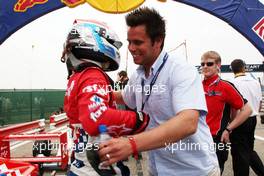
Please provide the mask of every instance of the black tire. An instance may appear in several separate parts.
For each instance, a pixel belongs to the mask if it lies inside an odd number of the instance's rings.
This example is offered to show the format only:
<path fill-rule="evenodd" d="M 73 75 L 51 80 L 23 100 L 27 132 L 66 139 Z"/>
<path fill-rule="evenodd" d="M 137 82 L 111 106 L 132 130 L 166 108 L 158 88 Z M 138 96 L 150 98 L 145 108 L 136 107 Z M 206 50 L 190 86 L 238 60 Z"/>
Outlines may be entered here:
<path fill-rule="evenodd" d="M 40 154 L 42 154 L 47 157 L 49 157 L 51 154 L 51 141 L 49 140 L 37 140 L 39 141 L 35 141 L 33 145 L 32 152 L 33 157 L 35 157 Z"/>

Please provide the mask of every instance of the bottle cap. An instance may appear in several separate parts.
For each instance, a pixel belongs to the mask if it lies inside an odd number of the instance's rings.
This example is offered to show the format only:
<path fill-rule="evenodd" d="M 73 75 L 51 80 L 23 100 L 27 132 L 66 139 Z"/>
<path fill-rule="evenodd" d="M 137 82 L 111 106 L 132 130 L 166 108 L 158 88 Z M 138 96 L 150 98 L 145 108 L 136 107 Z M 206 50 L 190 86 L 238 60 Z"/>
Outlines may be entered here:
<path fill-rule="evenodd" d="M 102 133 L 106 133 L 107 131 L 107 126 L 105 125 L 99 125 L 99 132 Z"/>

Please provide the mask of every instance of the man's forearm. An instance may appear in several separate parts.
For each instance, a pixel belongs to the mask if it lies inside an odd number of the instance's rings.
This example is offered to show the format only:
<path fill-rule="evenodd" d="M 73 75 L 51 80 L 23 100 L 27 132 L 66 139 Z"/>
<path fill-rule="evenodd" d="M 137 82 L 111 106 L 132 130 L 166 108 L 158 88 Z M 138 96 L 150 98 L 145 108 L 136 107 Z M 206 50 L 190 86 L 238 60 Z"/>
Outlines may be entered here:
<path fill-rule="evenodd" d="M 197 128 L 199 116 L 199 112 L 195 110 L 184 110 L 161 125 L 148 131 L 138 134 L 134 136 L 137 146 L 138 151 L 144 151 L 153 149 L 160 148 L 178 141 L 182 139 L 195 133 Z"/>
<path fill-rule="evenodd" d="M 237 113 L 235 117 L 228 126 L 228 129 L 233 130 L 239 126 L 248 119 L 250 115 L 252 112 L 252 110 L 248 103 L 246 103 L 242 109 Z"/>

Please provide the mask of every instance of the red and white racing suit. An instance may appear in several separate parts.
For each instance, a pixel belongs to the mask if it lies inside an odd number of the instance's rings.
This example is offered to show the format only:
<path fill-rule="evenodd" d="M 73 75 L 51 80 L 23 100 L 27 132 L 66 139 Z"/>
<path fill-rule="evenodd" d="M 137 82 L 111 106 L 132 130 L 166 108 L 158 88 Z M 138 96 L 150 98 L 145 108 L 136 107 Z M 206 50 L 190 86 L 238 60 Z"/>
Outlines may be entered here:
<path fill-rule="evenodd" d="M 108 133 L 112 136 L 118 136 L 131 134 L 136 122 L 136 113 L 132 111 L 123 111 L 115 109 L 113 100 L 113 96 L 109 78 L 100 68 L 94 67 L 88 67 L 82 71 L 74 73 L 70 78 L 67 87 L 64 103 L 64 109 L 70 121 L 70 125 L 74 128 L 73 132 L 75 159 L 71 166 L 72 175 L 97 175 L 96 172 L 92 170 L 87 160 L 84 150 L 80 150 L 79 146 L 85 146 L 91 136 L 97 136 L 99 133 L 98 126 L 102 124 L 106 125 L 108 129 Z"/>

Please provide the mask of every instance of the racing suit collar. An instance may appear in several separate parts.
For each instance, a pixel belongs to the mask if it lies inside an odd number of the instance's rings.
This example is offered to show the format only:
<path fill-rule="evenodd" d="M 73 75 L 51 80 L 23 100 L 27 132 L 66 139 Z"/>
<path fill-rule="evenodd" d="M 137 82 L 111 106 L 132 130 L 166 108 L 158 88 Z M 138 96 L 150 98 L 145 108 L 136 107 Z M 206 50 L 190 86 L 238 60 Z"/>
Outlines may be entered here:
<path fill-rule="evenodd" d="M 219 75 L 215 75 L 205 80 L 203 80 L 203 84 L 207 85 L 211 85 L 212 84 L 217 83 L 220 78 Z"/>

